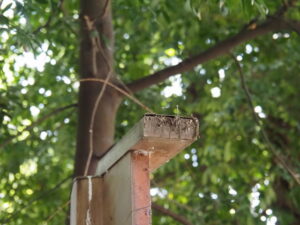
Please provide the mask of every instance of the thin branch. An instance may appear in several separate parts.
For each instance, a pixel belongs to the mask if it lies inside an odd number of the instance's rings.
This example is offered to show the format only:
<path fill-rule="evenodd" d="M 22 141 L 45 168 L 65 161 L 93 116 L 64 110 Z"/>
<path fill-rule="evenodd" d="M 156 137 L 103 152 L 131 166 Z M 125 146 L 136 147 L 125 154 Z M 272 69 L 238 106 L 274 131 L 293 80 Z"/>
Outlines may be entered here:
<path fill-rule="evenodd" d="M 129 93 L 125 91 L 125 90 L 110 82 L 107 82 L 107 85 L 113 88 L 121 94 L 127 97 L 146 111 L 150 113 L 155 113 L 155 112 L 145 105 L 135 97 L 133 96 Z M 104 79 L 96 78 L 85 78 L 78 81 L 83 82 L 97 82 L 104 83 L 105 81 Z"/>
<path fill-rule="evenodd" d="M 54 217 L 56 215 L 61 212 L 62 212 L 62 210 L 68 206 L 69 206 L 70 202 L 70 200 L 69 200 L 63 204 L 56 209 L 56 211 L 54 211 L 54 213 L 49 216 L 46 220 L 45 225 L 47 225 Z"/>
<path fill-rule="evenodd" d="M 68 176 L 59 182 L 52 188 L 48 190 L 43 192 L 35 198 L 31 200 L 23 207 L 16 211 L 7 218 L 5 220 L 1 220 L 1 223 L 5 224 L 9 222 L 17 216 L 24 210 L 32 206 L 35 202 L 48 196 L 55 191 L 61 187 L 61 186 L 72 178 L 72 175 L 70 175 Z"/>
<path fill-rule="evenodd" d="M 254 110 L 254 106 L 252 98 L 245 80 L 245 77 L 241 66 L 239 62 L 234 55 L 230 54 L 233 59 L 237 67 L 239 74 L 241 82 L 242 88 L 244 91 L 253 116 L 256 123 L 260 128 L 262 135 L 263 138 L 265 142 L 275 157 L 282 166 L 284 168 L 285 168 L 295 181 L 299 186 L 300 184 L 300 175 L 295 172 L 286 162 L 280 154 L 275 148 L 270 140 L 270 139 L 267 133 L 262 125 L 262 122 Z"/>
<path fill-rule="evenodd" d="M 23 133 L 23 132 L 32 130 L 34 127 L 40 124 L 46 120 L 70 108 L 77 107 L 78 105 L 76 102 L 75 104 L 71 104 L 66 106 L 60 107 L 53 110 L 47 114 L 37 120 L 30 125 L 25 127 L 22 131 L 19 132 L 15 135 L 10 137 L 5 140 L 0 144 L 0 148 L 2 148 L 9 144 L 16 138 L 22 135 Z"/>
<path fill-rule="evenodd" d="M 98 75 L 97 61 L 97 57 L 96 53 L 99 52 L 102 56 L 108 68 L 108 74 L 98 95 L 93 108 L 91 118 L 89 129 L 89 152 L 84 172 L 84 176 L 86 176 L 87 175 L 94 149 L 93 144 L 93 138 L 94 122 L 96 117 L 96 113 L 102 98 L 107 86 L 107 84 L 111 77 L 113 72 L 110 63 L 107 58 L 104 52 L 99 36 L 98 35 L 95 37 L 91 37 L 92 47 L 92 52 L 94 53 L 92 59 L 92 65 L 94 76 Z M 94 26 L 94 22 L 91 21 L 88 16 L 84 16 L 84 18 L 86 22 L 87 27 L 90 32 L 94 29 L 96 30 Z M 106 10 L 106 8 L 103 9 Z"/>
<path fill-rule="evenodd" d="M 52 20 L 53 15 L 50 15 L 47 20 L 46 23 L 40 26 L 33 31 L 33 34 L 37 34 L 38 33 L 43 29 L 44 29 L 48 28 Z"/>
<path fill-rule="evenodd" d="M 96 117 L 96 113 L 102 97 L 106 88 L 108 81 L 109 80 L 111 76 L 111 71 L 106 78 L 103 83 L 103 85 L 94 105 L 92 113 L 91 120 L 89 128 L 89 143 L 90 148 L 88 156 L 87 161 L 84 172 L 84 176 L 88 175 L 88 171 L 91 160 L 94 150 L 93 144 L 93 140 L 94 122 Z"/>
<path fill-rule="evenodd" d="M 50 3 L 51 11 L 52 11 L 47 20 L 48 21 L 44 22 L 46 23 L 36 28 L 33 32 L 33 34 L 35 34 L 39 33 L 42 29 L 47 28 L 50 26 L 50 22 L 51 23 L 53 18 L 57 12 L 57 10 L 53 8 L 53 5 L 51 0 Z"/>
<path fill-rule="evenodd" d="M 176 221 L 184 225 L 193 225 L 192 223 L 187 220 L 187 219 L 180 215 L 175 213 L 170 210 L 165 208 L 162 206 L 155 203 L 152 203 L 152 209 L 153 209 L 163 214 L 172 218 Z"/>
<path fill-rule="evenodd" d="M 132 82 L 127 85 L 131 90 L 133 92 L 137 92 L 155 84 L 157 84 L 174 75 L 183 73 L 192 70 L 196 66 L 200 64 L 208 61 L 215 58 L 223 55 L 229 53 L 232 49 L 240 44 L 253 39 L 259 36 L 264 35 L 270 32 L 278 30 L 286 29 L 290 29 L 290 26 L 283 21 L 280 16 L 287 11 L 288 8 L 294 6 L 294 4 L 284 4 L 277 12 L 270 16 L 262 23 L 255 26 L 250 26 L 243 27 L 240 32 L 233 36 L 225 40 L 218 43 L 214 46 L 199 54 L 188 58 L 184 60 L 180 63 L 174 66 L 168 67 L 164 69 Z"/>
<path fill-rule="evenodd" d="M 244 92 L 246 96 L 246 98 L 250 107 L 251 111 L 251 112 L 256 123 L 259 127 L 261 124 L 261 123 L 260 119 L 256 113 L 254 109 L 254 106 L 252 98 L 249 90 L 245 80 L 245 76 L 244 76 L 242 68 L 239 62 L 233 54 L 230 54 L 230 55 L 234 61 L 237 67 L 239 73 L 241 85 Z"/>

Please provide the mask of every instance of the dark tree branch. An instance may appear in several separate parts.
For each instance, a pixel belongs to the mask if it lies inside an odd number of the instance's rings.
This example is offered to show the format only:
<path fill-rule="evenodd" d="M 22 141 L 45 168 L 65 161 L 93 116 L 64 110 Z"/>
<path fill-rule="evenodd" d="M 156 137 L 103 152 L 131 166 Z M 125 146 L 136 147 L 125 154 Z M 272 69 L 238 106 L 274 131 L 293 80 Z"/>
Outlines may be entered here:
<path fill-rule="evenodd" d="M 16 138 L 20 136 L 23 132 L 32 130 L 34 127 L 40 124 L 51 117 L 70 108 L 77 107 L 78 104 L 76 102 L 75 104 L 71 104 L 66 106 L 60 107 L 53 110 L 47 114 L 37 120 L 30 125 L 26 127 L 21 131 L 19 132 L 15 135 L 10 137 L 5 140 L 0 144 L 0 148 L 2 148 L 9 144 Z"/>
<path fill-rule="evenodd" d="M 286 1 L 283 1 L 283 3 L 282 7 L 279 8 L 275 14 L 274 12 L 274 16 L 278 17 L 282 17 L 287 11 L 289 8 L 294 7 L 295 7 L 296 4 L 298 0 L 290 0 Z"/>
<path fill-rule="evenodd" d="M 285 22 L 287 25 L 288 26 L 297 33 L 298 33 L 299 36 L 300 34 L 300 23 L 299 21 L 291 20 L 286 20 Z"/>
<path fill-rule="evenodd" d="M 45 29 L 49 27 L 51 22 L 54 15 L 50 15 L 45 23 L 45 24 L 42 25 L 37 28 L 33 31 L 33 34 L 37 34 L 38 33 L 43 29 Z"/>
<path fill-rule="evenodd" d="M 164 207 L 159 205 L 155 203 L 152 203 L 152 209 L 153 209 L 159 212 L 160 213 L 161 213 L 172 218 L 176 221 L 179 222 L 184 225 L 194 225 L 190 222 L 185 218 L 184 217 L 173 212 L 168 209 L 164 208 Z"/>
<path fill-rule="evenodd" d="M 253 26 L 247 26 L 243 28 L 240 32 L 233 36 L 225 40 L 220 42 L 214 46 L 199 54 L 188 58 L 184 60 L 180 63 L 174 66 L 168 67 L 164 69 L 149 75 L 133 82 L 127 85 L 129 89 L 133 92 L 137 92 L 155 84 L 157 84 L 174 75 L 182 73 L 191 70 L 196 66 L 200 64 L 225 54 L 229 53 L 232 49 L 240 44 L 266 34 L 270 32 L 285 29 L 291 29 L 291 25 L 285 22 L 282 18 L 283 14 L 287 11 L 288 8 L 295 5 L 291 3 L 287 3 L 277 11 L 277 12 L 270 16 L 262 23 L 256 25 L 253 29 Z"/>
<path fill-rule="evenodd" d="M 269 137 L 269 136 L 266 131 L 262 125 L 262 121 L 261 120 L 256 113 L 254 109 L 254 106 L 251 94 L 250 93 L 249 89 L 246 83 L 245 77 L 241 66 L 240 64 L 234 55 L 231 55 L 237 67 L 241 82 L 241 85 L 243 90 L 245 94 L 249 105 L 256 124 L 260 128 L 263 139 L 265 143 L 268 147 L 269 149 L 275 157 L 280 165 L 287 171 L 298 185 L 300 185 L 300 175 L 296 172 L 295 172 L 294 168 L 287 163 L 287 161 L 282 154 L 280 154 L 274 146 Z"/>
<path fill-rule="evenodd" d="M 45 29 L 49 27 L 52 21 L 52 20 L 56 15 L 58 11 L 61 7 L 63 3 L 63 0 L 60 0 L 57 6 L 59 7 L 55 8 L 54 7 L 52 1 L 50 1 L 51 14 L 49 16 L 46 22 L 42 25 L 36 28 L 33 32 L 33 34 L 37 34 L 38 33 L 43 29 Z"/>
<path fill-rule="evenodd" d="M 53 213 L 49 216 L 47 218 L 45 223 L 48 224 L 55 216 L 56 215 L 61 212 L 62 212 L 64 208 L 68 207 L 70 204 L 70 200 L 68 200 L 65 202 L 57 208 L 54 212 L 55 213 Z M 68 219 L 67 217 L 67 221 L 68 223 Z"/>

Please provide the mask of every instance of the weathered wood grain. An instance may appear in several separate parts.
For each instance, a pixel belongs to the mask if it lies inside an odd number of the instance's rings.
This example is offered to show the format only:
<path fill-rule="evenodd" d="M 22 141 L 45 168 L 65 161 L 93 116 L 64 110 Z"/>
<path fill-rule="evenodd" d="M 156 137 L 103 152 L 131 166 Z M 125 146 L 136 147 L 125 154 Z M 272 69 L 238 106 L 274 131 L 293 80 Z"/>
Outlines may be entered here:
<path fill-rule="evenodd" d="M 105 225 L 147 225 L 151 224 L 151 205 L 150 190 L 149 155 L 141 152 L 129 152 L 115 165 L 105 174 L 103 183 L 104 193 L 104 210 L 103 212 Z"/>
<path fill-rule="evenodd" d="M 153 114 L 146 114 L 119 142 L 112 147 L 108 152 L 98 163 L 96 174 L 101 175 L 108 171 L 117 161 L 129 151 L 136 150 L 142 150 L 150 153 L 150 171 L 154 170 L 163 164 L 168 161 L 178 153 L 197 139 L 199 126 L 196 118 L 191 117 L 169 116 Z"/>
<path fill-rule="evenodd" d="M 89 176 L 85 177 L 79 177 L 74 180 L 71 196 L 71 206 L 70 225 L 103 225 L 103 203 L 102 199 L 103 195 L 102 190 L 102 185 L 103 181 L 101 177 L 97 176 L 96 177 Z"/>

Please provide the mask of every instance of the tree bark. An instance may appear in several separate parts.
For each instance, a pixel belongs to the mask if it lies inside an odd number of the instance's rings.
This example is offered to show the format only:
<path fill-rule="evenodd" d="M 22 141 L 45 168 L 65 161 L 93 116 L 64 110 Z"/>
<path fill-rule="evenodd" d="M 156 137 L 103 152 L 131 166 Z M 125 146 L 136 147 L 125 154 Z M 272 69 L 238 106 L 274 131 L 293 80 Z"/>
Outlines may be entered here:
<path fill-rule="evenodd" d="M 79 109 L 77 139 L 77 146 L 76 151 L 74 176 L 89 175 L 94 174 L 98 159 L 113 145 L 115 117 L 121 99 L 119 94 L 113 89 L 109 87 L 106 88 L 98 106 L 97 109 L 94 109 L 96 101 L 103 86 L 98 82 L 89 81 L 91 82 L 81 82 L 79 92 Z M 81 0 L 81 32 L 80 55 L 80 79 L 93 78 L 99 78 L 104 79 L 111 73 L 110 83 L 114 81 L 114 74 L 112 70 L 113 60 L 113 42 L 114 44 L 112 21 L 111 8 L 109 0 Z M 94 151 L 89 165 L 88 174 L 84 174 L 85 169 L 90 151 Z M 96 110 L 95 119 L 92 128 L 92 134 L 90 125 L 92 118 L 93 110 Z M 100 46 L 95 46 L 94 37 L 98 37 L 100 41 Z M 90 144 L 90 135 L 92 135 L 93 149 Z M 88 22 L 92 24 L 92 29 L 88 26 Z"/>

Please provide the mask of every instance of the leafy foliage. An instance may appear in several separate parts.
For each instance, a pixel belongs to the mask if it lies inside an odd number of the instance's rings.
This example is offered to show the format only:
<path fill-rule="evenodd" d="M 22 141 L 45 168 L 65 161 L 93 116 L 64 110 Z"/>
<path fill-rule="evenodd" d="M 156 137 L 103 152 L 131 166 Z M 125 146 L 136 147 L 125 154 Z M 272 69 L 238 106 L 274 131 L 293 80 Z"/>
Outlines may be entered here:
<path fill-rule="evenodd" d="M 214 59 L 182 75 L 179 80 L 182 94 L 166 97 L 165 88 L 175 82 L 167 81 L 138 93 L 136 97 L 153 109 L 156 113 L 169 114 L 179 113 L 185 115 L 192 114 L 200 119 L 201 135 L 199 140 L 155 173 L 152 182 L 153 200 L 176 213 L 184 216 L 194 224 L 271 224 L 276 220 L 281 224 L 296 224 L 300 209 L 300 188 L 287 170 L 280 164 L 263 137 L 261 130 L 265 130 L 273 147 L 295 173 L 300 174 L 299 152 L 300 112 L 298 88 L 300 84 L 299 71 L 299 38 L 295 32 L 281 31 L 263 36 L 235 48 L 232 53 L 239 62 L 255 108 L 249 105 L 236 63 L 231 54 Z M 41 224 L 50 219 L 49 224 L 63 224 L 67 211 L 67 207 L 53 218 L 49 217 L 69 199 L 76 133 L 76 109 L 71 107 L 38 123 L 34 122 L 61 107 L 76 103 L 78 88 L 78 36 L 79 10 L 78 1 L 31 0 L 25 1 L 7 1 L 2 2 L 0 16 L 0 62 L 2 69 L 0 73 L 0 119 L 3 125 L 0 129 L 0 144 L 8 142 L 0 151 L 0 196 L 0 224 Z M 223 0 L 216 1 L 192 0 L 179 1 L 137 0 L 114 0 L 113 4 L 115 37 L 115 71 L 124 82 L 133 81 L 178 62 L 187 57 L 198 53 L 235 34 L 253 19 L 262 20 L 281 6 L 282 1 L 255 0 L 251 1 Z M 120 138 L 143 114 L 143 110 L 129 100 L 124 100 L 118 114 L 116 129 L 116 139 Z M 171 218 L 154 211 L 153 224 L 175 224 Z M 295 19 L 300 19 L 299 11 L 291 9 L 286 16 Z M 260 124 L 256 123 L 253 117 L 253 109 L 260 118 Z"/>

